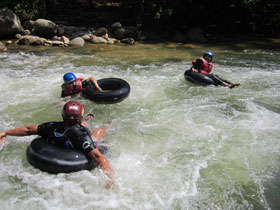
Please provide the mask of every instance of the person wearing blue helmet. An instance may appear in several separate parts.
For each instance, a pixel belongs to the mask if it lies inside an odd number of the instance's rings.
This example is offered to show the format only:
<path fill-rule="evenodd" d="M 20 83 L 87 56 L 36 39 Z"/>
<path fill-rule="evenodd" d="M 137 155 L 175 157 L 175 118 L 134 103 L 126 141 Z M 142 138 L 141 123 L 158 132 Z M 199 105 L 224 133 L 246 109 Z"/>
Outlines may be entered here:
<path fill-rule="evenodd" d="M 210 51 L 208 51 L 204 53 L 202 58 L 199 58 L 193 61 L 192 63 L 193 65 L 191 69 L 194 72 L 198 72 L 202 74 L 206 75 L 212 79 L 215 83 L 216 87 L 217 85 L 221 85 L 227 87 L 232 88 L 236 86 L 238 86 L 241 84 L 236 84 L 228 81 L 222 78 L 215 74 L 211 74 L 212 68 L 213 70 L 213 65 L 212 61 L 214 57 L 214 54 Z"/>
<path fill-rule="evenodd" d="M 63 77 L 64 83 L 70 83 L 76 81 L 77 78 L 74 73 L 70 72 L 69 72 L 65 74 L 64 75 Z"/>
<path fill-rule="evenodd" d="M 77 78 L 75 74 L 71 72 L 67 72 L 69 73 L 64 74 L 63 78 L 64 82 L 61 86 L 62 90 L 61 97 L 74 96 L 75 96 L 84 90 L 89 83 L 93 83 L 95 86 L 97 90 L 102 91 L 102 90 L 99 86 L 95 78 L 94 77 L 90 77 L 86 79 L 82 78 L 84 77 L 79 77 Z"/>

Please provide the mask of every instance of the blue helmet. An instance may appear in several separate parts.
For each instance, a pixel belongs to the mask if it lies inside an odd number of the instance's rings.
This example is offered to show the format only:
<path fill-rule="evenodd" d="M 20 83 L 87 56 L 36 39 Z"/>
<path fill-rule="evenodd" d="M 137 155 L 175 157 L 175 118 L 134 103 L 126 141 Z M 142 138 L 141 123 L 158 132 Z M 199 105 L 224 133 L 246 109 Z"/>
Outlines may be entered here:
<path fill-rule="evenodd" d="M 70 72 L 65 74 L 64 75 L 63 77 L 64 83 L 70 83 L 76 81 L 77 79 L 74 73 Z"/>
<path fill-rule="evenodd" d="M 204 55 L 209 55 L 211 58 L 211 62 L 213 60 L 214 54 L 210 51 L 208 51 L 203 54 L 203 58 L 206 56 Z"/>

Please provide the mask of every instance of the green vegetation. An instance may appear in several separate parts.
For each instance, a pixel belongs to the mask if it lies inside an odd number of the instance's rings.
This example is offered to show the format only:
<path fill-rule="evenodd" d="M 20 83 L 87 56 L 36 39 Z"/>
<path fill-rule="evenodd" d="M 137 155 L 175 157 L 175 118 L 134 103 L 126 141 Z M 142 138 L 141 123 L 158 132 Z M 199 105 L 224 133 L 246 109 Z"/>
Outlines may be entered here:
<path fill-rule="evenodd" d="M 44 15 L 44 9 L 45 1 L 43 0 L 31 0 L 33 1 L 27 0 L 2 0 L 2 2 L 0 4 L 0 8 L 6 7 L 14 11 L 19 17 L 22 21 L 30 19 L 35 19 Z"/>
<path fill-rule="evenodd" d="M 186 31 L 191 28 L 197 26 L 202 27 L 207 33 L 221 33 L 225 34 L 246 33 L 252 33 L 261 34 L 273 37 L 279 36 L 280 26 L 280 0 L 204 0 L 200 1 L 192 0 L 74 0 L 70 1 L 64 0 L 2 0 L 0 4 L 0 8 L 7 7 L 15 12 L 22 20 L 40 18 L 51 18 L 53 14 L 59 14 L 63 11 L 65 16 L 74 23 L 78 22 L 78 18 L 84 18 L 85 19 L 97 14 L 93 12 L 98 10 L 98 14 L 102 14 L 102 10 L 107 11 L 115 11 L 111 13 L 104 13 L 103 17 L 107 15 L 116 15 L 115 20 L 125 20 L 125 22 L 145 29 L 153 28 L 155 30 L 163 30 L 167 28 L 179 31 Z M 64 11 L 57 9 L 59 5 L 63 5 Z M 106 23 L 106 17 L 103 22 Z M 113 16 L 110 20 L 114 19 Z"/>

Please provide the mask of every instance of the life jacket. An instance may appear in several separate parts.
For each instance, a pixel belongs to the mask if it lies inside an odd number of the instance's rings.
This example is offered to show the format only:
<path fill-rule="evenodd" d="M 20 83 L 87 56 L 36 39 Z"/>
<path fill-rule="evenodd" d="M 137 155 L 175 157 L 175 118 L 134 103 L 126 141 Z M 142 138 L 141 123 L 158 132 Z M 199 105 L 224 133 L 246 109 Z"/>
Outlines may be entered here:
<path fill-rule="evenodd" d="M 213 66 L 212 62 L 209 62 L 203 58 L 199 58 L 203 61 L 203 64 L 201 66 L 197 67 L 200 73 L 208 75 L 212 70 Z M 196 61 L 195 59 L 192 63 L 195 67 L 195 65 Z"/>
<path fill-rule="evenodd" d="M 64 83 L 63 85 L 62 83 L 62 91 L 65 96 L 68 96 L 76 94 L 82 91 L 83 90 L 84 90 L 83 86 L 82 85 L 82 81 L 85 79 L 82 77 L 78 78 L 77 79 L 75 82 L 75 86 L 73 90 L 69 90 Z"/>

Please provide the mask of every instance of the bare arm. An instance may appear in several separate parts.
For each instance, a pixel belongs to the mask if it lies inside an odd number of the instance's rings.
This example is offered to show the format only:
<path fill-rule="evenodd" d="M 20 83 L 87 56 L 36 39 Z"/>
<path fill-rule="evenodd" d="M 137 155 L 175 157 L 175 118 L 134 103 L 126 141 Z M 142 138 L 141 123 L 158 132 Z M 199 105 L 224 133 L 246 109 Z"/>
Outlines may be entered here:
<path fill-rule="evenodd" d="M 190 69 L 194 72 L 200 72 L 198 70 L 193 67 Z"/>
<path fill-rule="evenodd" d="M 18 128 L 7 130 L 4 131 L 0 133 L 0 143 L 3 143 L 5 139 L 5 138 L 7 135 L 14 136 L 25 136 L 38 134 L 37 127 L 38 129 L 38 125 L 26 125 Z"/>
<path fill-rule="evenodd" d="M 106 184 L 107 187 L 110 187 L 114 182 L 114 177 L 113 179 L 114 173 L 114 172 L 109 163 L 109 162 L 103 154 L 96 148 L 95 148 L 88 154 L 100 167 L 105 173 L 108 177 L 109 179 Z"/>
<path fill-rule="evenodd" d="M 197 59 L 192 62 L 193 65 L 191 69 L 193 72 L 200 72 L 201 67 L 202 69 L 203 64 L 203 60 L 200 58 Z"/>
<path fill-rule="evenodd" d="M 94 77 L 90 77 L 85 80 L 88 82 L 92 82 L 99 91 L 103 91 L 102 90 L 99 86 L 95 78 Z"/>

